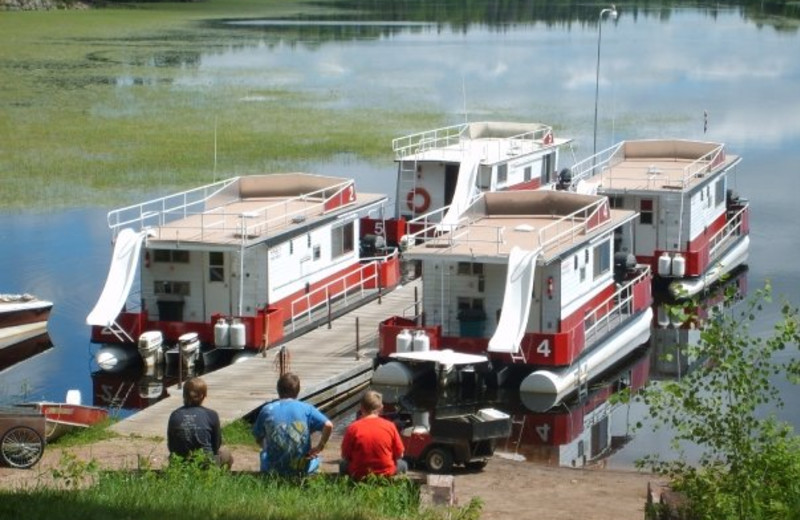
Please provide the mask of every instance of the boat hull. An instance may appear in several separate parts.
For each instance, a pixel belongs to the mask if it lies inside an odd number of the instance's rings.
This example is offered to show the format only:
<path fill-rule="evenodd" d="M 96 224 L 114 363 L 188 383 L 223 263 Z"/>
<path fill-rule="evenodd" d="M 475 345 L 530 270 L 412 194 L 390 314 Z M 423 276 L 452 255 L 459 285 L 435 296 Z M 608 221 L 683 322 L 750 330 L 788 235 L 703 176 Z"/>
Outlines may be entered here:
<path fill-rule="evenodd" d="M 716 283 L 724 276 L 743 264 L 747 262 L 750 242 L 749 235 L 745 235 L 734 245 L 700 277 L 683 279 L 672 282 L 669 286 L 669 292 L 675 298 L 686 298 L 694 296 Z"/>
<path fill-rule="evenodd" d="M 51 442 L 69 432 L 80 429 L 84 429 L 108 419 L 108 410 L 103 408 L 85 405 L 53 402 L 34 402 L 21 405 L 27 407 L 36 409 L 45 416 L 45 437 L 47 442 Z"/>

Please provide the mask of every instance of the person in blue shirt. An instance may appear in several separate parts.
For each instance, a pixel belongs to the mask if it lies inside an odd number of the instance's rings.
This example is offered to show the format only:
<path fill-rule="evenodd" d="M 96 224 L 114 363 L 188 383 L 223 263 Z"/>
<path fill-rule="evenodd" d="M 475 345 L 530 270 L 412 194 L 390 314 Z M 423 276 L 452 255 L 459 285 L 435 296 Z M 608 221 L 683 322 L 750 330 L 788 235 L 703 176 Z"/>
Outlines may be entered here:
<path fill-rule="evenodd" d="M 275 473 L 285 476 L 299 476 L 315 472 L 319 467 L 318 455 L 324 448 L 331 434 L 333 427 L 332 422 L 315 407 L 307 403 L 297 400 L 300 389 L 300 381 L 297 375 L 289 372 L 280 377 L 277 383 L 278 400 L 264 405 L 259 412 L 252 431 L 257 443 L 261 446 L 261 471 Z M 321 432 L 319 441 L 312 449 L 311 442 L 311 435 L 316 432 Z"/>

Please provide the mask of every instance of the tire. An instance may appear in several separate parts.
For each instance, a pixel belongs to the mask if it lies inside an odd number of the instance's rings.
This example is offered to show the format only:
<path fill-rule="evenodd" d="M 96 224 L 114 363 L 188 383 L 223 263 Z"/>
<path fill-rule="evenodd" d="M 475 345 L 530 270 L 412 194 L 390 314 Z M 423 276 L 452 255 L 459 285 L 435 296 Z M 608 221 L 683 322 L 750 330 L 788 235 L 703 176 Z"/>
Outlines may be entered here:
<path fill-rule="evenodd" d="M 10 429 L 5 433 L 0 441 L 0 456 L 8 466 L 16 468 L 29 468 L 38 462 L 42 456 L 44 449 L 44 440 L 40 434 L 31 428 L 26 426 L 17 426 Z"/>
<path fill-rule="evenodd" d="M 447 473 L 451 471 L 453 466 L 453 457 L 452 453 L 449 449 L 441 447 L 432 447 L 427 453 L 425 457 L 425 463 L 429 471 L 436 473 Z"/>

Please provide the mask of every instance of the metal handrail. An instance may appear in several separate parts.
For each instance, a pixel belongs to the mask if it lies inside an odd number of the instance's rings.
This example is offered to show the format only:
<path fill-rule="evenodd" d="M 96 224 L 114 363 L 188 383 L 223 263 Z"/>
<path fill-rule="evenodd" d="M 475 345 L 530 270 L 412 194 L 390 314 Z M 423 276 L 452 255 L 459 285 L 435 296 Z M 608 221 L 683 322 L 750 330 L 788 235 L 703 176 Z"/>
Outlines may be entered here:
<path fill-rule="evenodd" d="M 709 260 L 715 259 L 721 252 L 720 250 L 732 236 L 739 235 L 744 224 L 744 215 L 749 209 L 749 202 L 729 218 L 725 226 L 715 233 L 709 240 Z"/>
<path fill-rule="evenodd" d="M 412 134 L 398 138 L 393 139 L 392 145 L 397 161 L 405 157 L 433 149 L 449 147 L 464 141 L 466 132 L 471 127 L 469 123 L 460 124 Z M 514 141 L 533 142 L 543 140 L 547 134 L 552 134 L 552 127 L 543 125 L 537 129 L 502 138 L 506 141 Z"/>
<path fill-rule="evenodd" d="M 612 318 L 620 318 L 624 315 L 631 314 L 633 301 L 633 287 L 645 278 L 649 276 L 650 270 L 650 266 L 642 266 L 642 272 L 635 277 L 619 287 L 612 295 L 594 307 L 594 309 L 584 318 L 583 325 L 585 328 L 585 337 L 595 334 L 601 327 L 605 327 L 605 333 L 610 332 L 612 323 L 611 322 Z"/>
<path fill-rule="evenodd" d="M 312 313 L 322 307 L 329 309 L 332 299 L 343 294 L 346 306 L 348 296 L 353 289 L 359 289 L 359 299 L 364 297 L 364 286 L 371 281 L 379 281 L 378 268 L 382 263 L 394 258 L 398 255 L 397 249 L 387 255 L 362 259 L 367 262 L 357 269 L 347 273 L 308 293 L 293 300 L 290 305 L 290 317 L 292 332 L 295 332 L 299 318 L 305 317 L 309 324 L 312 320 Z M 312 297 L 324 293 L 324 298 L 319 304 L 312 304 Z M 332 292 L 330 288 L 336 284 L 344 285 L 341 290 Z M 358 280 L 351 284 L 347 280 L 355 275 L 358 276 Z M 372 275 L 365 276 L 364 272 L 371 268 L 375 269 Z M 301 311 L 296 312 L 296 308 L 302 303 L 306 304 Z"/>

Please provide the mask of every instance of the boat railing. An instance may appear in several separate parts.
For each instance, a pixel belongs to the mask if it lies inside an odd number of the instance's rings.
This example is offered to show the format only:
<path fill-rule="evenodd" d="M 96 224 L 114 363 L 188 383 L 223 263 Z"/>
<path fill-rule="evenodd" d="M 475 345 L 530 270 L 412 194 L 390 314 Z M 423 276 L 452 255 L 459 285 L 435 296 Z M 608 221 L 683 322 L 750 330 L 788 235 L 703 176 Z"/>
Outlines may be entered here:
<path fill-rule="evenodd" d="M 355 270 L 351 271 L 304 295 L 293 300 L 290 305 L 290 313 L 291 329 L 294 333 L 300 325 L 312 323 L 314 314 L 322 310 L 329 314 L 332 309 L 333 301 L 340 298 L 342 304 L 346 307 L 350 304 L 349 300 L 355 297 L 355 301 L 363 299 L 370 285 L 380 290 L 380 279 L 379 268 L 381 264 L 397 257 L 398 251 L 394 250 L 390 254 L 381 256 L 362 259 L 364 263 Z"/>
<path fill-rule="evenodd" d="M 586 180 L 600 173 L 606 169 L 610 168 L 618 164 L 624 160 L 624 141 L 613 146 L 601 151 L 594 155 L 575 163 L 570 169 L 572 177 L 572 187 L 580 180 Z"/>
<path fill-rule="evenodd" d="M 720 163 L 724 158 L 724 144 L 719 146 L 695 160 L 683 169 L 683 177 L 680 187 L 683 188 L 687 187 L 693 179 L 704 176 L 713 170 L 714 167 Z"/>
<path fill-rule="evenodd" d="M 726 225 L 714 234 L 709 241 L 709 260 L 714 260 L 725 251 L 731 238 L 740 236 L 745 222 L 745 216 L 749 210 L 749 204 L 744 204 L 744 206 L 729 217 Z"/>
<path fill-rule="evenodd" d="M 125 207 L 110 211 L 107 216 L 109 228 L 116 233 L 124 227 L 136 227 L 139 231 L 151 225 L 162 226 L 174 220 L 185 218 L 198 207 L 205 208 L 206 202 L 213 197 L 221 194 L 231 185 L 237 182 L 238 178 L 232 178 L 182 192 L 155 199 L 150 201 Z M 220 202 L 224 202 L 224 197 Z"/>
<path fill-rule="evenodd" d="M 472 243 L 477 243 L 494 245 L 498 254 L 505 241 L 504 234 L 505 226 L 478 223 L 481 216 L 465 216 L 461 217 L 457 223 L 442 227 L 439 223 L 432 223 L 420 218 L 420 229 L 414 231 L 410 226 L 408 235 L 412 244 L 423 244 L 427 247 L 445 248 Z M 607 198 L 603 197 L 571 213 L 556 218 L 550 223 L 535 230 L 535 240 L 530 245 L 533 250 L 539 248 L 545 250 L 559 243 L 574 243 L 587 233 L 604 222 L 609 214 Z M 423 228 L 423 222 L 428 225 Z"/>
<path fill-rule="evenodd" d="M 634 299 L 634 288 L 650 276 L 650 266 L 640 266 L 640 272 L 634 277 L 623 284 L 609 297 L 597 305 L 585 317 L 583 323 L 587 345 L 605 336 L 616 328 L 627 317 L 633 314 L 636 309 Z"/>
<path fill-rule="evenodd" d="M 444 148 L 461 144 L 464 145 L 467 140 L 473 140 L 469 136 L 470 124 L 460 124 L 417 133 L 394 139 L 391 144 L 397 160 L 401 160 L 406 157 L 434 149 Z M 535 129 L 508 136 L 495 138 L 498 153 L 505 151 L 512 155 L 530 152 L 542 146 L 547 135 L 553 133 L 552 126 L 542 125 Z M 484 149 L 485 154 L 489 149 Z"/>
<path fill-rule="evenodd" d="M 116 234 L 122 227 L 136 225 L 141 229 L 150 228 L 153 237 L 167 240 L 179 237 L 184 240 L 204 240 L 208 233 L 230 233 L 243 241 L 265 234 L 275 227 L 302 222 L 314 214 L 346 204 L 355 199 L 354 181 L 349 180 L 306 193 L 276 201 L 267 201 L 264 206 L 254 208 L 246 212 L 229 213 L 226 209 L 229 203 L 241 199 L 238 191 L 228 188 L 239 179 L 236 178 L 109 212 L 109 225 Z M 169 223 L 196 216 L 197 224 L 184 224 L 174 230 L 167 229 Z M 176 237 L 169 236 L 170 231 L 175 231 Z"/>

